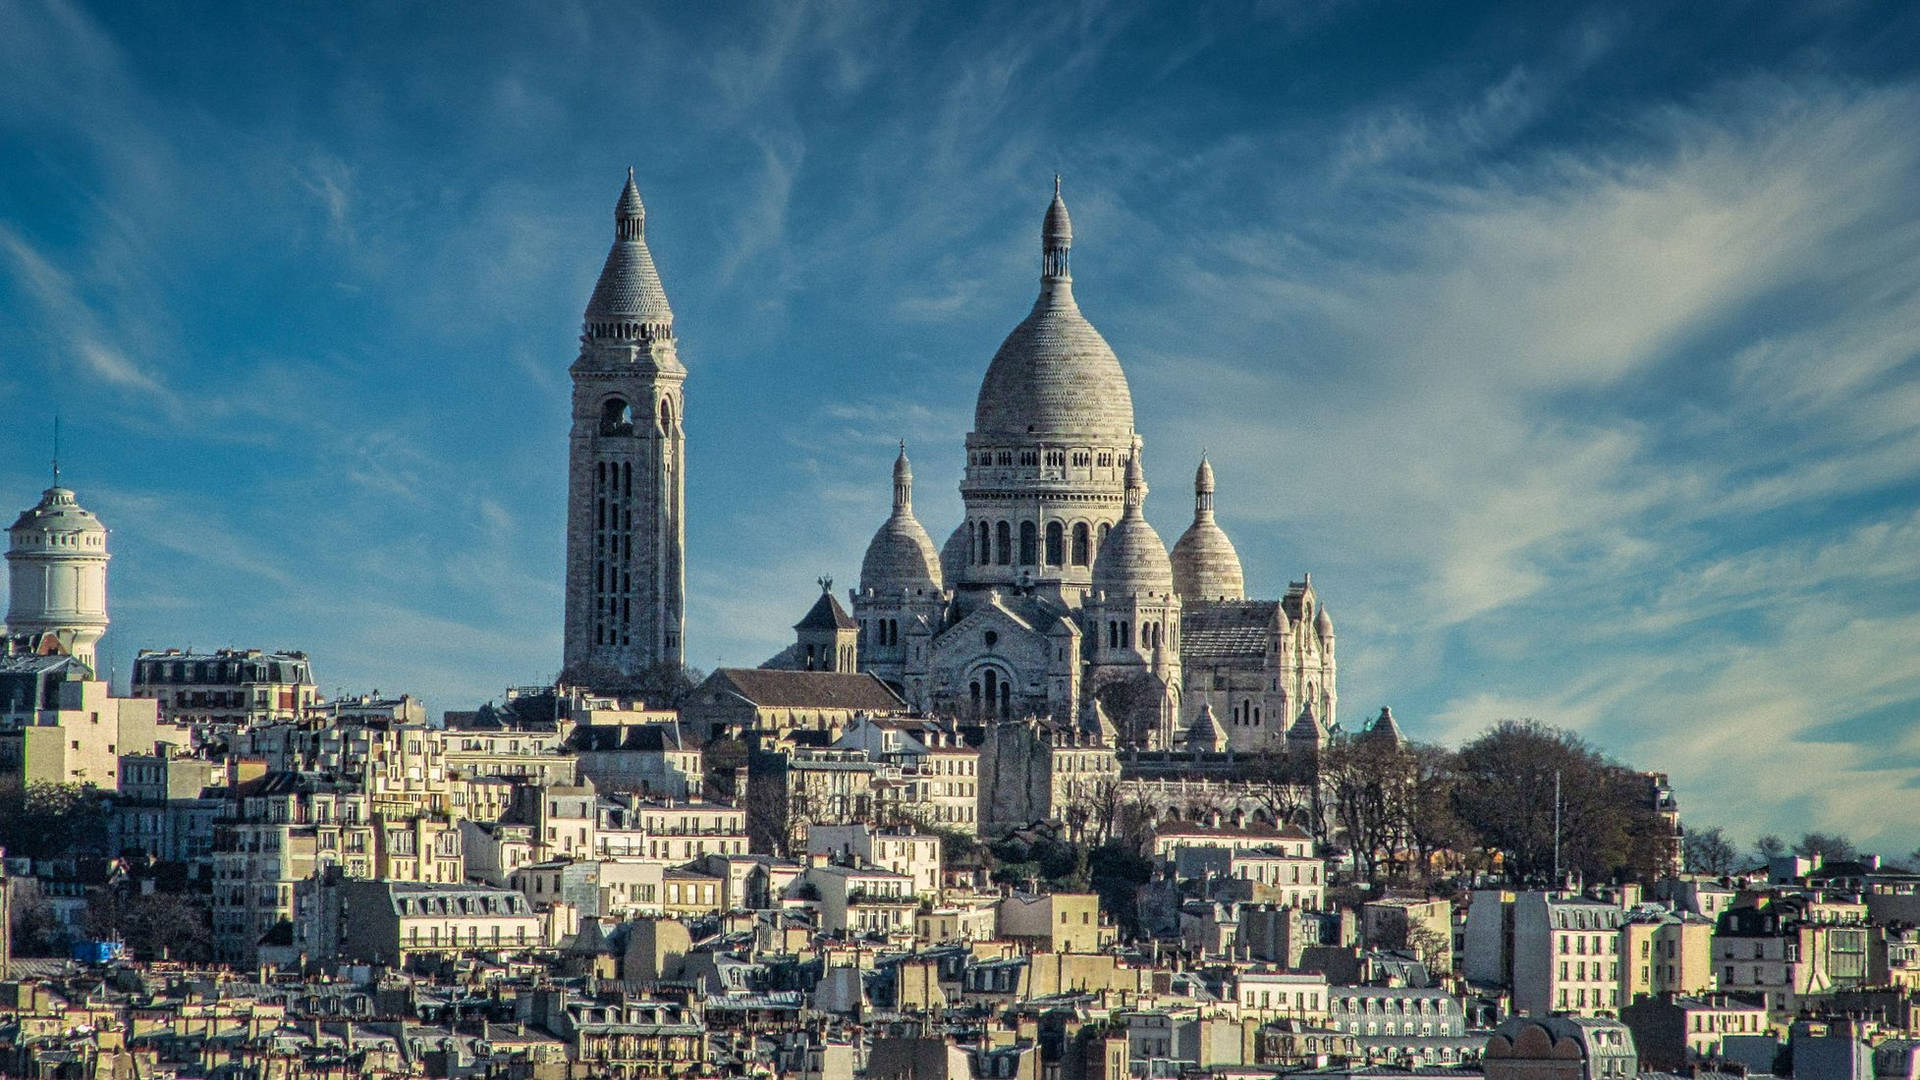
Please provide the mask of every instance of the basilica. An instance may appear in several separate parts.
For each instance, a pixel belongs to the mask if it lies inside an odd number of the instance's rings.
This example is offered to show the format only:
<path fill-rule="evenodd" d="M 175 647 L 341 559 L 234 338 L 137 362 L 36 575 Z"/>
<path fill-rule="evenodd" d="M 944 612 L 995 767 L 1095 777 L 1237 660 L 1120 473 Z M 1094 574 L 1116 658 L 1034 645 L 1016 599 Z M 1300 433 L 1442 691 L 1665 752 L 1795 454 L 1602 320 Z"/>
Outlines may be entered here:
<path fill-rule="evenodd" d="M 796 628 L 799 642 L 770 664 L 814 670 L 871 672 L 919 712 L 974 722 L 1036 720 L 1112 747 L 1254 752 L 1323 742 L 1338 719 L 1334 626 L 1306 574 L 1278 600 L 1248 599 L 1239 554 L 1214 517 L 1215 474 L 1204 458 L 1194 474 L 1194 520 L 1170 550 L 1143 514 L 1148 474 L 1126 375 L 1114 351 L 1077 304 L 1071 270 L 1072 228 L 1057 180 L 1042 222 L 1040 291 L 1031 312 L 1014 327 L 986 368 L 965 448 L 962 520 L 938 548 L 913 512 L 911 468 L 904 445 L 892 471 L 892 510 L 865 552 L 850 612 L 828 591 Z M 681 385 L 672 314 L 644 238 L 644 211 L 631 175 L 616 210 L 616 239 L 587 310 L 574 375 L 565 661 L 573 672 L 629 671 L 680 659 L 684 554 Z"/>

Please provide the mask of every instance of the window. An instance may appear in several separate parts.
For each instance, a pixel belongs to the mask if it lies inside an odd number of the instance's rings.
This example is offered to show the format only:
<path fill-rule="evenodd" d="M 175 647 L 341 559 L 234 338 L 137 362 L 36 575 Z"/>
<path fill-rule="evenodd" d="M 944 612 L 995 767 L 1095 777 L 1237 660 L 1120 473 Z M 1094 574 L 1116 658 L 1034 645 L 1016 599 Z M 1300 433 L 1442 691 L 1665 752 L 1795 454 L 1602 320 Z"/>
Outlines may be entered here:
<path fill-rule="evenodd" d="M 1038 564 L 1038 537 L 1036 524 L 1030 521 L 1023 521 L 1020 527 L 1020 566 L 1032 566 Z"/>
<path fill-rule="evenodd" d="M 995 562 L 999 565 L 1010 565 L 1012 561 L 1012 551 L 1011 528 L 1009 522 L 1001 521 L 995 527 L 996 546 L 995 551 Z"/>
<path fill-rule="evenodd" d="M 1086 523 L 1082 522 L 1074 525 L 1072 533 L 1072 564 L 1078 566 L 1086 566 L 1091 562 L 1090 549 L 1090 534 Z"/>
<path fill-rule="evenodd" d="M 1049 522 L 1046 529 L 1046 564 L 1050 566 L 1062 566 L 1065 562 L 1064 529 L 1061 522 Z"/>

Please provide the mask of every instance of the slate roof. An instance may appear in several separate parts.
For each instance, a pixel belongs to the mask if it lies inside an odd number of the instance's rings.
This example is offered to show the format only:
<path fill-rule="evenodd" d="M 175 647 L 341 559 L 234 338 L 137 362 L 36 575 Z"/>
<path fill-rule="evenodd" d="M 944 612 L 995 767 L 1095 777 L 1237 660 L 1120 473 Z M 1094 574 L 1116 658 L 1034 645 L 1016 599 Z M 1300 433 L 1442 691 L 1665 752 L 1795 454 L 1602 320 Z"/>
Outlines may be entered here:
<path fill-rule="evenodd" d="M 1190 601 L 1183 605 L 1181 620 L 1182 661 L 1200 660 L 1256 659 L 1264 655 L 1272 645 L 1275 616 L 1280 606 L 1278 601 Z"/>
<path fill-rule="evenodd" d="M 683 749 L 677 725 L 665 723 L 634 725 L 585 725 L 575 728 L 568 738 L 568 748 L 575 752 L 613 751 L 618 750 L 649 752 L 677 751 Z"/>
<path fill-rule="evenodd" d="M 716 681 L 760 707 L 848 709 L 888 712 L 904 710 L 904 701 L 879 678 L 867 673 L 818 672 L 736 668 L 724 668 L 715 670 L 709 681 Z"/>
<path fill-rule="evenodd" d="M 793 628 L 797 630 L 837 630 L 856 629 L 858 624 L 851 618 L 830 591 L 823 591 L 819 599 L 802 619 Z"/>

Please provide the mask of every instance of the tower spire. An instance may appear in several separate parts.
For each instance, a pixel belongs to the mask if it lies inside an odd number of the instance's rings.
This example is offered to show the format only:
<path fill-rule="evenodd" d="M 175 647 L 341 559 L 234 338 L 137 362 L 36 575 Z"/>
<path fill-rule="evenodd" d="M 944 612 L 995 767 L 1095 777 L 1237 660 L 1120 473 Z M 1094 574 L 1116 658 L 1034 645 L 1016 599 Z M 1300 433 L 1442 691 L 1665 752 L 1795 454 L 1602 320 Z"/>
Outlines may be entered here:
<path fill-rule="evenodd" d="M 644 239 L 644 226 L 645 210 L 635 178 L 633 168 L 629 166 L 625 185 L 616 207 L 617 238 L 621 240 L 635 240 Z"/>
<path fill-rule="evenodd" d="M 1144 443 L 1136 433 L 1133 437 L 1124 475 L 1124 505 L 1123 516 L 1130 517 L 1140 516 L 1143 512 L 1142 504 L 1148 491 L 1140 458 Z"/>
<path fill-rule="evenodd" d="M 912 475 L 904 441 L 901 439 L 899 453 L 893 469 L 893 508 L 896 515 L 911 512 L 911 499 Z"/>
<path fill-rule="evenodd" d="M 1056 173 L 1054 193 L 1043 222 L 1043 282 L 1071 282 L 1069 260 L 1072 237 L 1070 220 L 1060 189 L 1060 177 Z"/>
<path fill-rule="evenodd" d="M 1214 473 L 1205 451 L 1196 472 L 1195 487 L 1196 500 L 1195 507 L 1195 523 L 1212 521 L 1214 509 L 1213 504 L 1215 486 Z"/>

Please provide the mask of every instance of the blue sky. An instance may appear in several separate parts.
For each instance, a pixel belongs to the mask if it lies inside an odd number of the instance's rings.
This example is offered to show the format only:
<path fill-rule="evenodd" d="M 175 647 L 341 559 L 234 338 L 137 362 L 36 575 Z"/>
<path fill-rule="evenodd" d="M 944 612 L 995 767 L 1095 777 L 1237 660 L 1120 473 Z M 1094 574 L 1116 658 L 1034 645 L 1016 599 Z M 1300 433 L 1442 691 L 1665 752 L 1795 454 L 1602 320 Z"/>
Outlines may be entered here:
<path fill-rule="evenodd" d="M 688 368 L 690 660 L 754 664 L 783 645 L 824 572 L 850 585 L 867 538 L 885 516 L 893 442 L 909 440 L 921 520 L 941 539 L 957 521 L 961 444 L 985 363 L 1036 292 L 1038 223 L 1057 170 L 1074 214 L 1076 294 L 1127 366 L 1146 447 L 1150 516 L 1169 541 L 1186 525 L 1193 466 L 1205 446 L 1219 470 L 1219 511 L 1261 596 L 1310 569 L 1339 626 L 1343 714 L 1351 724 L 1388 703 L 1415 737 L 1458 743 L 1497 719 L 1528 716 L 1576 729 L 1613 755 L 1673 774 L 1689 821 L 1753 835 L 1823 825 L 1899 854 L 1920 840 L 1920 142 L 1919 9 L 1910 4 L 944 5 L 100 5 L 0 0 L 0 500 L 25 507 L 45 484 L 52 413 L 64 415 L 66 477 L 113 529 L 111 660 L 123 674 L 138 647 L 304 647 L 325 689 L 415 691 L 436 709 L 465 707 L 558 668 L 567 368 L 626 166 L 635 165 Z"/>

